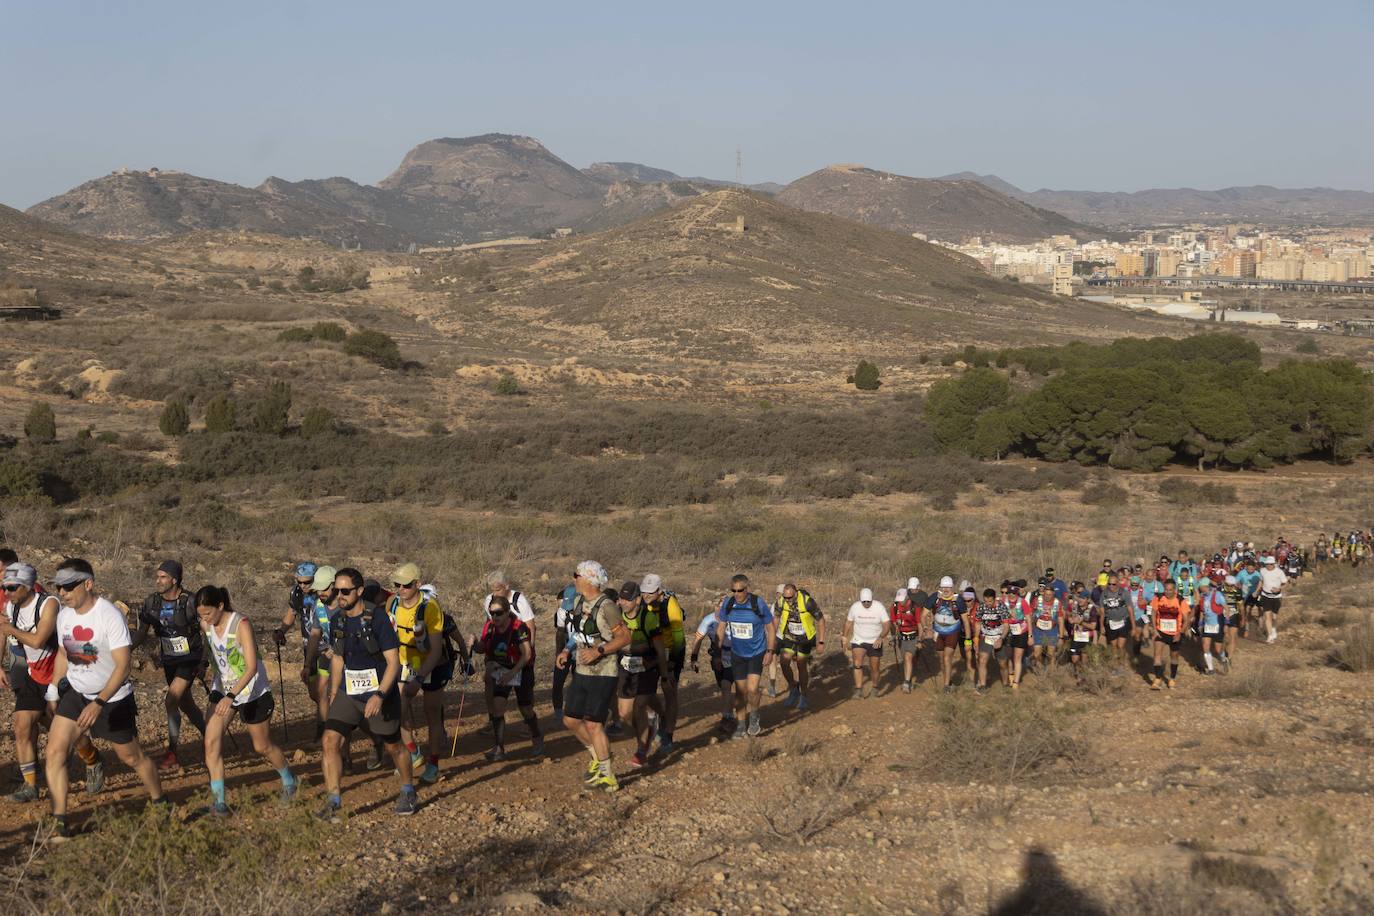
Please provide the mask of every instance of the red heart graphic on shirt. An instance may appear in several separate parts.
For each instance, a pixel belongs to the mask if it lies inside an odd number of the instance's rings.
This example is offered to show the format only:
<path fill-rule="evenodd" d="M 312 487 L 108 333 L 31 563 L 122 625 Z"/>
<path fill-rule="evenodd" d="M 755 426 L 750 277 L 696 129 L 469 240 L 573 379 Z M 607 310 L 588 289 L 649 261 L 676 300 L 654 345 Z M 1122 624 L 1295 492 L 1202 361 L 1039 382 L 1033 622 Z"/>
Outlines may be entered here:
<path fill-rule="evenodd" d="M 92 640 L 94 636 L 93 629 L 83 626 L 78 625 L 73 628 L 72 634 L 73 638 L 79 641 L 86 642 Z"/>

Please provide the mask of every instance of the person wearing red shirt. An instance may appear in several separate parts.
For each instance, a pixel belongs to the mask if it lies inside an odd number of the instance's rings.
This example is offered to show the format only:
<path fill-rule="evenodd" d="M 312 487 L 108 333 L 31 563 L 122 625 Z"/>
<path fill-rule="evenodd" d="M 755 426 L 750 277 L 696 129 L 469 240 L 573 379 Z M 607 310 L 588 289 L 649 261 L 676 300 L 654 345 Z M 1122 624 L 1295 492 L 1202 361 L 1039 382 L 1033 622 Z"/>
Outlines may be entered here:
<path fill-rule="evenodd" d="M 894 601 L 889 608 L 891 628 L 903 666 L 903 692 L 912 693 L 915 666 L 918 659 L 922 635 L 922 607 L 917 601 L 912 599 L 907 588 L 897 590 Z"/>
<path fill-rule="evenodd" d="M 1164 582 L 1164 593 L 1154 598 L 1151 603 L 1153 628 L 1155 636 L 1153 650 L 1153 671 L 1150 678 L 1151 689 L 1159 690 L 1164 683 L 1172 690 L 1175 686 L 1178 668 L 1179 649 L 1184 634 L 1189 630 L 1192 613 L 1190 605 L 1178 595 L 1175 583 L 1171 578 Z M 1169 665 L 1169 676 L 1164 679 L 1164 668 L 1166 659 Z"/>

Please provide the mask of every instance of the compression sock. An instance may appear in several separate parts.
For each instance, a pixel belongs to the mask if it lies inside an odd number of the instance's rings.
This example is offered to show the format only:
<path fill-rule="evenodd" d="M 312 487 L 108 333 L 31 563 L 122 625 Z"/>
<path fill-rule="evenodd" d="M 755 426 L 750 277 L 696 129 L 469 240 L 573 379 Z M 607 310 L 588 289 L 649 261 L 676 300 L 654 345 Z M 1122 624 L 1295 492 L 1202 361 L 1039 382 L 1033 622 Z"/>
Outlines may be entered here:
<path fill-rule="evenodd" d="M 36 786 L 37 782 L 36 761 L 32 761 L 25 763 L 20 763 L 19 766 L 22 778 L 27 785 Z"/>
<path fill-rule="evenodd" d="M 492 727 L 496 747 L 504 747 L 504 734 L 505 720 L 504 716 L 494 716 L 489 716 L 489 721 Z"/>
<path fill-rule="evenodd" d="M 1212 654 L 1209 652 L 1204 654 L 1204 659 L 1206 670 L 1210 672 L 1214 670 L 1214 660 Z"/>
<path fill-rule="evenodd" d="M 431 765 L 437 767 L 439 762 L 439 754 L 430 754 L 427 758 L 427 762 Z"/>
<path fill-rule="evenodd" d="M 341 795 L 337 793 L 330 793 L 327 798 L 328 802 L 335 807 L 341 807 Z"/>
<path fill-rule="evenodd" d="M 418 749 L 417 743 L 413 741 L 405 742 L 405 748 L 412 756 L 417 753 Z"/>
<path fill-rule="evenodd" d="M 77 753 L 82 762 L 87 765 L 93 765 L 98 762 L 99 758 L 98 753 L 93 745 L 78 747 Z"/>
<path fill-rule="evenodd" d="M 191 722 L 199 731 L 203 737 L 206 730 L 206 723 L 203 714 L 199 708 L 189 703 L 190 707 L 186 712 L 189 717 Z"/>
<path fill-rule="evenodd" d="M 324 722 L 321 720 L 317 720 L 315 728 L 315 740 L 317 741 L 321 740 L 324 729 Z"/>
<path fill-rule="evenodd" d="M 1177 663 L 1172 663 L 1170 666 L 1170 679 L 1173 680 L 1177 678 L 1178 668 L 1179 667 Z"/>
<path fill-rule="evenodd" d="M 600 775 L 607 778 L 610 778 L 614 776 L 611 759 L 609 758 L 602 760 L 598 760 L 598 766 Z"/>
<path fill-rule="evenodd" d="M 181 710 L 177 707 L 172 707 L 168 712 L 168 742 L 169 750 L 174 751 L 178 745 L 182 721 Z"/>
<path fill-rule="evenodd" d="M 285 767 L 277 771 L 284 787 L 295 785 L 297 781 L 289 767 Z"/>
<path fill-rule="evenodd" d="M 225 804 L 225 784 L 223 779 L 218 780 L 211 780 L 210 785 L 210 789 L 217 803 L 220 804 Z"/>
<path fill-rule="evenodd" d="M 537 715 L 532 712 L 531 713 L 523 715 L 523 719 L 530 732 L 531 736 L 536 739 L 542 737 Z"/>
<path fill-rule="evenodd" d="M 1153 674 L 1156 679 L 1163 679 L 1164 667 L 1162 664 L 1155 664 L 1153 667 Z"/>

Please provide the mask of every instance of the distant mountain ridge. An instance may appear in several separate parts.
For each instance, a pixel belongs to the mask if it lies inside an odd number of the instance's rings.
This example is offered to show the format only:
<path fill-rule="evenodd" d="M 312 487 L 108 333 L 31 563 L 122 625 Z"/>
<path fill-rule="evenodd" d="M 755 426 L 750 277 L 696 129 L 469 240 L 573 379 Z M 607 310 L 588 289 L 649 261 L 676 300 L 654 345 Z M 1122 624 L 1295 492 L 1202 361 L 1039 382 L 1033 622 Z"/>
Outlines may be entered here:
<path fill-rule="evenodd" d="M 973 180 L 1007 195 L 1079 220 L 1113 228 L 1128 228 L 1167 224 L 1231 221 L 1272 223 L 1343 223 L 1374 224 L 1374 192 L 1325 188 L 1284 189 L 1263 185 L 1231 187 L 1208 191 L 1189 188 L 1151 189 L 1134 192 L 1108 192 L 1041 189 L 1027 192 L 996 176 L 962 172 L 943 178 Z"/>
<path fill-rule="evenodd" d="M 979 181 L 916 178 L 854 165 L 835 165 L 818 170 L 791 183 L 776 195 L 780 202 L 803 209 L 827 213 L 892 230 L 922 233 L 934 239 L 957 242 L 973 236 L 1008 242 L 1030 242 L 1061 234 L 1083 240 L 1103 237 L 1103 229 L 1076 222 L 1056 212 L 1041 209 L 1000 192 Z"/>

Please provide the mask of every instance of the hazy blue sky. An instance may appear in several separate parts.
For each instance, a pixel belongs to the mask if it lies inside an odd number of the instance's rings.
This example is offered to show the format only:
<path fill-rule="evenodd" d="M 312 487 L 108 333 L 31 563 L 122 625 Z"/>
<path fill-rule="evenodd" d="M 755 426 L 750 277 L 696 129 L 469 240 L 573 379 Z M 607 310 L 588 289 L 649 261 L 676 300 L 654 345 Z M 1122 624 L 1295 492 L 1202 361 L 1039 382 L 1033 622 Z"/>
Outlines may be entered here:
<path fill-rule="evenodd" d="M 315 2 L 143 3 L 0 0 L 5 75 L 0 82 L 0 202 L 24 207 L 120 166 L 174 168 L 253 186 L 271 174 L 290 179 L 341 175 L 372 184 L 387 175 L 410 147 L 428 138 L 499 131 L 531 135 L 579 168 L 597 160 L 633 160 L 686 174 L 732 178 L 736 145 L 743 148 L 746 181 L 788 181 L 831 162 L 858 162 L 904 174 L 930 176 L 966 169 L 997 174 L 1023 187 L 1130 190 L 1156 186 L 1321 185 L 1374 190 L 1374 53 L 1374 0 L 1154 2 L 761 3 L 499 3 Z"/>

